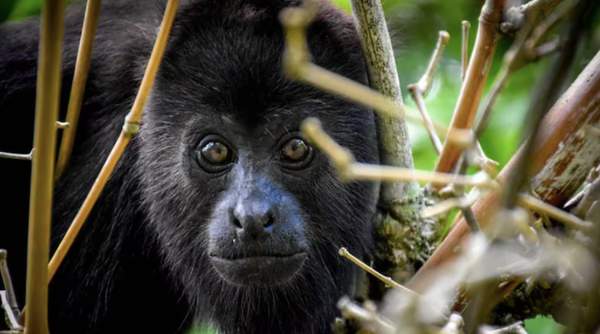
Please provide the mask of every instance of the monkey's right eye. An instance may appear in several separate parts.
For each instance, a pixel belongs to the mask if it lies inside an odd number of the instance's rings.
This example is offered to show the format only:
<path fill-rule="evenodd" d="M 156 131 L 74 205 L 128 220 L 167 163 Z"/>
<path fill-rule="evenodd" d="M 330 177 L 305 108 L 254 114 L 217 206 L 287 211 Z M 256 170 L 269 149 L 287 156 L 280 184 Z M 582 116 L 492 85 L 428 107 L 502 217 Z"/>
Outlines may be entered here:
<path fill-rule="evenodd" d="M 233 151 L 223 138 L 212 135 L 204 138 L 200 143 L 198 147 L 198 161 L 201 166 L 202 167 L 209 172 L 213 172 L 215 173 L 224 171 L 233 161 Z"/>

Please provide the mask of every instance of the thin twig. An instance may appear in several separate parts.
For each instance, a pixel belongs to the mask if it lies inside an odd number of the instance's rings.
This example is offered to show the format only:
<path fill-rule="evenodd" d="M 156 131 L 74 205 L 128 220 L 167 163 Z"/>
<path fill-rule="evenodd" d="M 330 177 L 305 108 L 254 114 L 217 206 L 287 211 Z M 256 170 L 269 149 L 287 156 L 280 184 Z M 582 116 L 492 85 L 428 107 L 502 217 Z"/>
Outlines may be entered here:
<path fill-rule="evenodd" d="M 443 185 L 452 184 L 468 186 L 488 187 L 492 186 L 492 181 L 485 171 L 477 173 L 471 176 L 432 172 L 401 168 L 390 166 L 383 166 L 359 163 L 355 163 L 350 166 L 349 173 L 349 178 L 358 180 L 407 181 L 413 180 L 425 183 L 431 183 L 437 185 Z"/>
<path fill-rule="evenodd" d="M 0 248 L 0 276 L 2 277 L 2 281 L 4 285 L 4 289 L 6 292 L 6 297 L 7 303 L 14 315 L 19 314 L 19 306 L 17 303 L 17 297 L 15 294 L 15 290 L 13 286 L 11 276 L 10 278 L 10 273 L 8 269 L 7 256 L 6 250 Z"/>
<path fill-rule="evenodd" d="M 545 214 L 563 223 L 573 229 L 584 231 L 589 231 L 592 226 L 591 222 L 587 222 L 572 214 L 557 208 L 534 197 L 523 193 L 518 195 L 518 202 L 534 211 Z"/>
<path fill-rule="evenodd" d="M 396 333 L 396 326 L 389 320 L 381 316 L 375 312 L 371 310 L 362 307 L 353 302 L 349 297 L 343 296 L 339 301 L 337 305 L 341 312 L 344 318 L 351 319 L 355 319 L 365 323 L 374 325 L 378 329 L 383 332 L 380 334 L 392 334 Z"/>
<path fill-rule="evenodd" d="M 18 160 L 32 160 L 33 154 L 33 149 L 30 153 L 26 154 L 19 154 L 3 152 L 0 152 L 0 158 L 4 158 Z"/>
<path fill-rule="evenodd" d="M 428 92 L 432 84 L 434 75 L 437 68 L 441 59 L 442 54 L 450 39 L 450 35 L 445 31 L 440 31 L 438 35 L 438 40 L 427 69 L 425 72 L 416 84 L 419 92 L 424 95 Z"/>
<path fill-rule="evenodd" d="M 483 329 L 479 330 L 480 334 L 527 334 L 523 326 L 523 322 L 519 321 L 519 322 L 512 324 L 508 326 L 492 330 Z"/>
<path fill-rule="evenodd" d="M 439 138 L 435 132 L 435 128 L 427 110 L 423 97 L 430 88 L 433 81 L 434 74 L 439 64 L 443 51 L 448 43 L 451 36 L 445 31 L 440 31 L 439 34 L 438 41 L 432 55 L 428 68 L 417 83 L 409 85 L 408 89 L 415 102 L 417 107 L 420 112 L 424 122 L 425 127 L 428 133 L 436 151 L 440 155 L 442 148 L 442 144 Z"/>
<path fill-rule="evenodd" d="M 450 126 L 451 129 L 470 129 L 475 116 L 483 91 L 484 86 L 488 75 L 499 38 L 499 33 L 497 28 L 502 18 L 502 13 L 507 0 L 486 0 L 481 12 L 476 42 L 466 75 Z M 456 164 L 460 156 L 461 150 L 447 140 L 446 141 L 435 169 L 438 172 L 451 172 Z"/>
<path fill-rule="evenodd" d="M 529 61 L 534 62 L 539 60 L 548 56 L 556 53 L 562 49 L 564 45 L 562 38 L 557 37 L 549 41 L 536 47 L 531 51 L 527 50 L 529 53 Z"/>
<path fill-rule="evenodd" d="M 579 217 L 585 217 L 593 205 L 596 201 L 600 201 L 600 177 L 598 177 L 586 186 L 584 191 L 582 192 L 582 196 L 576 207 L 572 210 L 573 214 Z"/>
<path fill-rule="evenodd" d="M 447 323 L 440 331 L 439 334 L 462 334 L 463 332 L 462 330 L 464 326 L 464 321 L 461 315 L 460 314 L 455 312 L 451 314 Z"/>
<path fill-rule="evenodd" d="M 469 62 L 469 35 L 471 24 L 466 20 L 462 22 L 462 43 L 461 66 L 461 83 L 465 81 L 467 70 Z"/>
<path fill-rule="evenodd" d="M 451 183 L 472 186 L 476 186 L 487 187 L 492 186 L 492 181 L 484 171 L 471 176 L 459 175 L 422 171 L 398 167 L 357 163 L 351 152 L 338 144 L 328 135 L 324 132 L 318 119 L 314 118 L 306 118 L 301 125 L 301 130 L 311 141 L 314 145 L 326 153 L 338 168 L 341 179 L 358 180 L 410 181 L 427 182 L 435 184 L 447 184 Z"/>
<path fill-rule="evenodd" d="M 443 146 L 441 141 L 436 133 L 436 131 L 428 112 L 422 95 L 418 90 L 417 85 L 409 85 L 408 89 L 416 105 L 418 110 L 419 110 L 424 121 L 424 124 L 433 145 L 438 155 L 441 153 Z"/>
<path fill-rule="evenodd" d="M 525 52 L 524 50 L 528 35 L 534 26 L 530 23 L 527 23 L 517 36 L 514 42 L 504 56 L 502 66 L 495 78 L 491 89 L 484 104 L 481 114 L 474 127 L 474 132 L 477 139 L 481 136 L 487 125 L 491 116 L 492 111 L 496 101 L 508 81 L 509 77 L 517 70 Z"/>
<path fill-rule="evenodd" d="M 339 251 L 339 255 L 343 256 L 351 261 L 362 269 L 374 276 L 388 286 L 401 291 L 417 296 L 422 297 L 412 290 L 392 280 L 391 278 L 380 273 L 363 262 L 354 256 L 349 252 L 348 252 L 346 248 L 342 247 Z"/>
<path fill-rule="evenodd" d="M 102 0 L 90 0 L 87 2 L 81 37 L 75 68 L 68 108 L 67 110 L 66 121 L 70 126 L 64 129 L 62 136 L 56 168 L 55 180 L 60 178 L 68 163 L 73 148 L 79 115 L 82 104 L 87 79 L 91 62 L 92 52 L 99 19 L 101 4 Z"/>
<path fill-rule="evenodd" d="M 5 316 L 7 320 L 8 326 L 11 330 L 21 330 L 24 328 L 19 324 L 18 313 L 19 315 L 18 307 L 16 310 L 10 306 L 11 301 L 9 300 L 8 293 L 5 291 L 0 290 L 0 308 L 4 309 L 5 313 Z"/>
<path fill-rule="evenodd" d="M 441 214 L 446 213 L 451 210 L 457 208 L 469 207 L 476 202 L 480 195 L 478 194 L 475 196 L 468 196 L 464 195 L 459 197 L 446 199 L 435 204 L 435 205 L 423 208 L 420 214 L 422 218 L 430 218 Z"/>
<path fill-rule="evenodd" d="M 469 206 L 464 206 L 460 208 L 461 212 L 471 231 L 471 233 L 478 233 L 481 229 L 480 225 L 471 207 Z M 465 177 L 469 166 L 468 159 L 466 158 L 467 152 L 464 152 L 458 163 L 458 167 L 456 173 L 457 176 L 461 176 Z M 465 189 L 464 185 L 455 183 L 454 186 L 457 193 L 465 194 Z M 485 172 L 482 173 L 489 177 Z"/>
<path fill-rule="evenodd" d="M 342 247 L 339 251 L 340 255 L 348 259 L 358 266 L 362 269 L 374 276 L 388 286 L 408 294 L 413 297 L 425 301 L 427 306 L 431 307 L 434 312 L 438 313 L 438 315 L 447 320 L 447 317 L 441 312 L 430 302 L 423 296 L 408 288 L 396 282 L 389 277 L 384 275 L 380 273 L 357 258 L 350 253 L 346 248 Z"/>

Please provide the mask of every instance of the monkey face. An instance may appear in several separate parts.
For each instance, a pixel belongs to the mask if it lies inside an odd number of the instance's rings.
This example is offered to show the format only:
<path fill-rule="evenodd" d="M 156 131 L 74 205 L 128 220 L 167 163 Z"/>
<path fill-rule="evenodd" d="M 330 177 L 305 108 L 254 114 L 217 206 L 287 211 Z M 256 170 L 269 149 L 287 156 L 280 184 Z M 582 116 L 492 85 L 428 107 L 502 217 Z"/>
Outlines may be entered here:
<path fill-rule="evenodd" d="M 329 158 L 300 132 L 301 123 L 310 116 L 319 119 L 325 131 L 337 142 L 351 151 L 358 162 L 379 163 L 374 113 L 343 98 L 290 79 L 283 71 L 284 37 L 276 11 L 256 22 L 228 24 L 205 17 L 194 21 L 194 27 L 176 29 L 167 50 L 146 108 L 139 138 L 140 158 L 138 159 L 144 202 L 165 258 L 191 298 L 218 310 L 219 299 L 253 293 L 262 298 L 258 291 L 267 290 L 285 295 L 317 287 L 328 294 L 348 293 L 355 284 L 358 270 L 338 256 L 339 247 L 345 247 L 361 258 L 367 253 L 372 241 L 372 222 L 379 186 L 378 182 L 342 181 Z M 318 21 L 308 37 L 314 63 L 352 80 L 366 84 L 366 69 L 356 39 L 350 43 L 327 32 L 328 26 Z"/>
<path fill-rule="evenodd" d="M 269 286 L 286 282 L 298 272 L 306 259 L 308 247 L 304 229 L 306 225 L 304 213 L 296 198 L 290 185 L 299 181 L 294 179 L 302 176 L 302 170 L 311 167 L 313 150 L 298 134 L 286 133 L 279 140 L 271 144 L 248 144 L 256 141 L 242 137 L 246 143 L 238 143 L 237 148 L 230 148 L 235 156 L 230 158 L 230 166 L 227 171 L 229 180 L 220 199 L 216 204 L 208 225 L 209 246 L 208 251 L 211 263 L 222 278 L 233 284 Z M 270 142 L 272 138 L 265 133 L 264 141 Z M 206 159 L 206 155 L 201 153 L 199 159 Z M 204 149 L 211 144 L 205 144 Z"/>

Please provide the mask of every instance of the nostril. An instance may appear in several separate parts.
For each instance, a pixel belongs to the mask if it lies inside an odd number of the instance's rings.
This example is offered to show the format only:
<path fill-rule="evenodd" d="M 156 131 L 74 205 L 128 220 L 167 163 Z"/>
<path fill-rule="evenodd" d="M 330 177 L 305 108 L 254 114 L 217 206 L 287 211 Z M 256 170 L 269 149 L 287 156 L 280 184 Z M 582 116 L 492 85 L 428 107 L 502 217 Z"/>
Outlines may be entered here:
<path fill-rule="evenodd" d="M 237 228 L 243 229 L 241 228 L 243 228 L 240 221 L 237 217 L 234 216 L 233 219 L 233 225 Z"/>
<path fill-rule="evenodd" d="M 274 215 L 271 213 L 269 213 L 265 222 L 263 226 L 266 228 L 269 227 L 274 224 L 275 220 Z"/>

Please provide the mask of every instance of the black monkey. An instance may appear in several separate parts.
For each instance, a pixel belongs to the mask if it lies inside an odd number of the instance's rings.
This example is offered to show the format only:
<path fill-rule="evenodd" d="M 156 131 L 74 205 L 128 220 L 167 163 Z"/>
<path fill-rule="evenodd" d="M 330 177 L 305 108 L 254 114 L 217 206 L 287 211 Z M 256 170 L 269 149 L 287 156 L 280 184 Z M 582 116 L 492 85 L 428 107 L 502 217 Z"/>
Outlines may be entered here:
<path fill-rule="evenodd" d="M 282 69 L 284 38 L 278 15 L 284 7 L 301 5 L 301 0 L 182 0 L 155 84 L 144 111 L 140 133 L 131 142 L 50 287 L 49 318 L 51 333 L 186 333 L 194 322 L 215 324 L 222 333 L 330 333 L 339 297 L 355 294 L 362 272 L 337 255 L 342 245 L 361 258 L 368 258 L 373 241 L 372 223 L 379 187 L 378 182 L 342 182 L 330 160 L 299 132 L 300 123 L 309 116 L 320 118 L 326 132 L 354 153 L 358 161 L 375 163 L 379 161 L 373 112 L 285 76 Z M 65 173 L 55 184 L 52 247 L 54 251 L 80 206 L 118 136 L 136 94 L 161 21 L 166 1 L 104 0 L 73 156 Z M 39 30 L 38 18 L 0 25 L 0 151 L 28 153 L 32 145 Z M 318 14 L 307 35 L 314 63 L 366 85 L 368 81 L 360 41 L 350 16 L 323 0 L 317 0 Z M 20 306 L 24 305 L 24 295 L 30 162 L 4 159 L 0 161 L 0 248 L 8 248 L 10 265 L 19 294 Z M 61 120 L 65 116 L 85 5 L 72 4 L 66 13 L 61 106 Z"/>

